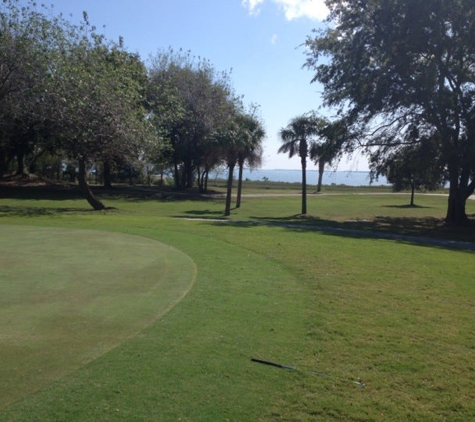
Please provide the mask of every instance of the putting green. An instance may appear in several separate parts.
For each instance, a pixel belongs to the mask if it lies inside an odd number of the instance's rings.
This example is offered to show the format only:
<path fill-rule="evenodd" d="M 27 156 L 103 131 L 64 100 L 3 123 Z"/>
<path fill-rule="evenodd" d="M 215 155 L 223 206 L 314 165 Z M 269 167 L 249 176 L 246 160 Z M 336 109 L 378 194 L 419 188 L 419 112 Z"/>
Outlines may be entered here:
<path fill-rule="evenodd" d="M 0 225 L 0 407 L 33 392 L 102 355 L 153 323 L 185 296 L 195 280 L 196 267 L 188 256 L 169 246 L 153 240 L 137 236 L 101 231 Z"/>

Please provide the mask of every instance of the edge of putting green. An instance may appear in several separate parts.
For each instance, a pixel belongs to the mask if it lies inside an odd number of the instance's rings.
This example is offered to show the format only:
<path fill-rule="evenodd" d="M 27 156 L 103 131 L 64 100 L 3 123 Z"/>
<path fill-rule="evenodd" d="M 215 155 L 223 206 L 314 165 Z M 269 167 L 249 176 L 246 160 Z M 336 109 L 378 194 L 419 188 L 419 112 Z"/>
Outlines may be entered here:
<path fill-rule="evenodd" d="M 180 302 L 192 288 L 196 279 L 197 269 L 192 259 L 180 250 L 152 239 L 135 235 L 105 231 L 30 226 L 0 225 L 0 348 L 0 408 L 33 392 L 98 358 L 140 332 L 158 320 Z"/>

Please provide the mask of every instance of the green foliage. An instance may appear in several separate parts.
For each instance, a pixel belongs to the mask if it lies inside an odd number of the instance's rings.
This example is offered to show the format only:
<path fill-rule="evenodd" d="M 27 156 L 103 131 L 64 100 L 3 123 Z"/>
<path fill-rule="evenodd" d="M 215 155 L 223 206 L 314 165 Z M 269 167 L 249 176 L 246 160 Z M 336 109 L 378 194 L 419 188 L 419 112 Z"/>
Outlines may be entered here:
<path fill-rule="evenodd" d="M 282 144 L 278 151 L 280 153 L 288 153 L 290 159 L 296 154 L 300 157 L 302 173 L 302 198 L 301 213 L 305 215 L 307 211 L 306 200 L 306 174 L 307 158 L 310 150 L 313 146 L 313 156 L 317 154 L 316 143 L 316 138 L 318 137 L 325 122 L 323 119 L 317 117 L 312 113 L 294 117 L 285 128 L 281 128 L 279 134 L 282 141 Z"/>
<path fill-rule="evenodd" d="M 172 166 L 177 188 L 191 188 L 198 177 L 200 190 L 205 191 L 209 171 L 223 163 L 226 153 L 218 144 L 217 136 L 243 109 L 240 98 L 235 94 L 231 84 L 230 72 L 216 70 L 209 60 L 193 57 L 190 52 L 176 52 L 171 49 L 156 55 L 147 68 L 138 55 L 125 51 L 121 37 L 117 43 L 109 40 L 91 24 L 87 12 L 83 12 L 83 21 L 76 24 L 54 13 L 54 9 L 38 4 L 33 0 L 4 0 L 0 5 L 0 178 L 10 170 L 13 160 L 17 161 L 18 173 L 26 175 L 34 166 L 40 156 L 56 154 L 63 163 L 77 168 L 78 181 L 93 209 L 103 209 L 104 205 L 93 194 L 87 182 L 89 169 L 104 169 L 101 177 L 108 186 L 118 175 L 111 172 L 124 166 L 140 173 L 142 178 L 150 181 L 152 173 L 162 173 Z M 257 148 L 251 160 L 250 154 L 246 159 L 254 165 L 260 164 Z"/>
<path fill-rule="evenodd" d="M 151 118 L 158 132 L 170 146 L 168 157 L 169 164 L 173 166 L 176 188 L 192 188 L 196 173 L 208 172 L 214 166 L 218 165 L 222 157 L 215 153 L 215 140 L 213 135 L 228 124 L 239 104 L 230 83 L 230 74 L 226 72 L 218 72 L 208 60 L 191 56 L 190 52 L 175 51 L 171 48 L 167 51 L 159 53 L 152 59 L 150 70 L 149 106 Z"/>
<path fill-rule="evenodd" d="M 433 149 L 437 147 L 437 143 L 432 139 L 424 139 L 413 145 L 407 145 L 393 152 L 386 156 L 381 154 L 381 150 L 372 155 L 370 164 L 372 169 L 371 176 L 372 181 L 380 175 L 385 175 L 388 181 L 393 185 L 394 191 L 399 192 L 406 189 L 412 190 L 411 201 L 411 205 L 414 205 L 414 190 L 421 190 L 433 191 L 442 188 L 446 181 L 446 176 L 444 172 L 444 167 L 441 163 L 440 159 L 437 158 L 439 154 Z"/>
<path fill-rule="evenodd" d="M 78 160 L 80 169 L 79 176 L 88 198 L 94 207 L 102 208 L 100 201 L 94 201 L 86 182 L 87 161 L 96 161 L 137 157 L 147 146 L 149 127 L 143 107 L 147 78 L 145 67 L 138 56 L 124 51 L 122 46 L 107 41 L 90 23 L 86 11 L 82 25 L 75 25 L 42 6 L 30 1 L 22 8 L 18 1 L 8 0 L 1 3 L 0 28 L 0 52 L 2 59 L 0 70 L 0 133 L 3 167 L 8 159 L 16 156 L 20 173 L 26 172 L 24 161 L 28 158 L 31 164 L 37 160 L 36 154 L 55 153 L 60 157 Z"/>
<path fill-rule="evenodd" d="M 49 50 L 57 22 L 48 20 L 43 13 L 37 12 L 35 3 L 29 1 L 23 6 L 16 0 L 7 0 L 0 3 L 0 151 L 0 178 L 6 170 L 7 163 L 16 157 L 18 164 L 18 173 L 25 175 L 28 171 L 25 161 L 36 151 L 44 147 L 45 140 L 48 136 L 48 116 L 43 105 L 48 87 L 50 73 L 48 59 Z"/>
<path fill-rule="evenodd" d="M 262 142 L 265 135 L 265 131 L 261 122 L 256 115 L 239 109 L 235 116 L 229 121 L 228 125 L 218 131 L 213 135 L 217 141 L 218 153 L 227 167 L 228 171 L 225 212 L 226 216 L 230 215 L 233 180 L 235 167 L 238 166 L 239 174 L 236 208 L 240 207 L 241 203 L 243 167 L 246 161 L 252 167 L 257 165 L 261 162 L 262 152 Z"/>
<path fill-rule="evenodd" d="M 62 46 L 53 77 L 54 91 L 50 97 L 51 103 L 56 106 L 55 123 L 61 137 L 60 144 L 70 157 L 84 157 L 93 161 L 116 157 L 132 156 L 137 155 L 137 150 L 146 136 L 147 130 L 145 111 L 141 108 L 143 104 L 146 79 L 145 68 L 138 57 L 122 50 L 117 46 L 103 44 L 94 37 L 90 40 L 84 36 L 79 39 L 68 40 L 68 45 Z"/>
<path fill-rule="evenodd" d="M 466 223 L 465 203 L 468 197 L 474 192 L 475 140 L 474 124 L 475 114 L 475 50 L 473 42 L 475 7 L 473 2 L 468 0 L 453 0 L 444 2 L 419 0 L 379 0 L 367 2 L 346 2 L 339 0 L 331 0 L 327 2 L 331 12 L 327 29 L 307 39 L 307 66 L 316 72 L 313 81 L 323 83 L 325 104 L 336 107 L 344 115 L 354 134 L 347 142 L 354 146 L 361 145 L 370 153 L 379 148 L 398 150 L 416 126 L 422 138 L 432 138 L 439 143 L 436 150 L 441 152 L 442 163 L 449 172 L 451 190 L 446 219 L 448 223 Z"/>

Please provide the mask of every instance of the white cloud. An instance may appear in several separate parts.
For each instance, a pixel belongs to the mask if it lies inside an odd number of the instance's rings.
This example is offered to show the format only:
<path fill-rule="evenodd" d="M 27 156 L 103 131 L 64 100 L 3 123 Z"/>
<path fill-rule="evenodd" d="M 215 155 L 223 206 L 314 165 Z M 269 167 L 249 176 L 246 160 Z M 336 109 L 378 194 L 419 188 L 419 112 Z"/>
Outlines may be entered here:
<path fill-rule="evenodd" d="M 328 9 L 325 4 L 325 0 L 267 0 L 272 2 L 282 9 L 287 20 L 291 21 L 292 20 L 304 17 L 314 20 L 322 20 L 326 18 L 328 14 Z M 256 16 L 259 14 L 260 10 L 259 5 L 261 5 L 265 0 L 242 0 L 242 5 L 248 9 L 250 14 Z"/>
<path fill-rule="evenodd" d="M 265 1 L 266 0 L 242 0 L 242 5 L 249 10 L 250 15 L 255 16 L 257 16 L 260 12 L 259 5 Z"/>
<path fill-rule="evenodd" d="M 284 10 L 285 16 L 287 20 L 292 20 L 300 18 L 305 17 L 315 20 L 321 20 L 325 19 L 328 14 L 328 9 L 325 4 L 324 0 L 271 0 Z"/>
<path fill-rule="evenodd" d="M 278 35 L 276 34 L 274 34 L 271 39 L 271 42 L 273 45 L 277 43 L 278 37 Z"/>

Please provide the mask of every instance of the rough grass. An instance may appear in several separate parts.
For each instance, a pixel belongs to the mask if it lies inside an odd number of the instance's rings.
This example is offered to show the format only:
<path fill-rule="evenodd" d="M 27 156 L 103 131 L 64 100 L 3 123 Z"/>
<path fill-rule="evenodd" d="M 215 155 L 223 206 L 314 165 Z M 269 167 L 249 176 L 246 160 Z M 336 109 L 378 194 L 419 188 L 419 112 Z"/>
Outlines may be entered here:
<path fill-rule="evenodd" d="M 378 220 L 410 222 L 401 227 L 417 234 L 417 225 L 431 219 L 442 221 L 446 198 L 421 196 L 418 209 L 404 208 L 405 198 L 391 195 L 343 196 L 320 196 L 310 199 L 309 217 L 298 216 L 300 198 L 246 198 L 240 210 L 234 210 L 229 223 L 221 223 L 224 200 L 168 197 L 164 199 L 133 195 L 117 197 L 112 195 L 102 198 L 118 209 L 94 214 L 82 200 L 71 198 L 63 201 L 26 198 L 0 200 L 0 223 L 119 231 L 155 239 L 180 249 L 193 259 L 198 269 L 197 280 L 189 295 L 164 317 L 114 349 L 41 390 L 0 411 L 0 420 L 171 420 L 207 421 L 212 420 L 365 421 L 438 420 L 467 421 L 475 414 L 473 309 L 475 304 L 473 277 L 473 253 L 442 247 L 419 246 L 415 243 L 309 230 L 308 222 L 321 224 L 378 229 Z M 297 371 L 279 369 L 250 362 L 252 356 L 295 366 Z M 300 227 L 251 225 L 268 221 L 299 223 Z M 361 389 L 351 381 L 361 379 L 367 386 Z M 308 371 L 320 371 L 330 376 L 324 377 Z M 471 202 L 469 213 L 475 213 Z"/>

